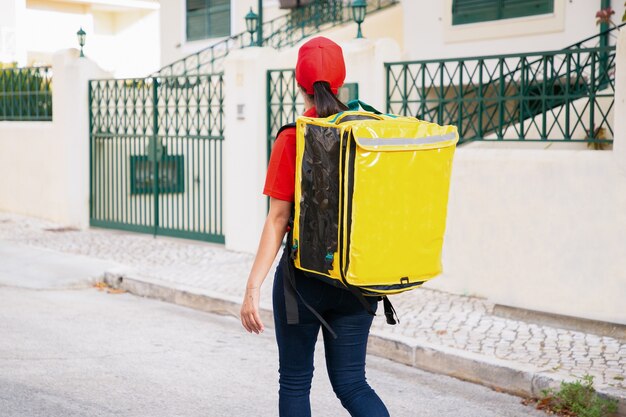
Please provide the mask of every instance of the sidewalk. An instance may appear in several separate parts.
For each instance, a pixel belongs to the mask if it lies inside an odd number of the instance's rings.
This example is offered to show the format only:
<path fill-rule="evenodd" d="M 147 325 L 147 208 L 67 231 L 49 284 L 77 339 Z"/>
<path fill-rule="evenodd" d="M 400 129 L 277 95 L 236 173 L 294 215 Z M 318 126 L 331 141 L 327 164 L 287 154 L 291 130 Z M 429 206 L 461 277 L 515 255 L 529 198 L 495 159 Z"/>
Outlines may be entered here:
<path fill-rule="evenodd" d="M 595 384 L 600 392 L 620 400 L 620 416 L 626 414 L 626 341 L 613 338 L 499 317 L 493 314 L 494 305 L 481 299 L 454 295 L 424 288 L 411 292 L 391 298 L 400 316 L 400 325 L 388 326 L 380 314 L 373 323 L 370 352 L 405 364 L 475 382 L 518 395 L 540 395 L 542 388 L 589 374 L 595 376 Z M 135 294 L 157 298 L 212 312 L 237 315 L 247 276 L 253 259 L 252 255 L 227 251 L 218 245 L 99 229 L 76 231 L 43 221 L 0 212 L 0 258 L 5 257 L 7 244 L 48 250 L 98 259 L 103 276 L 110 285 L 119 286 Z M 271 323 L 271 278 L 263 285 L 261 305 L 266 325 Z"/>

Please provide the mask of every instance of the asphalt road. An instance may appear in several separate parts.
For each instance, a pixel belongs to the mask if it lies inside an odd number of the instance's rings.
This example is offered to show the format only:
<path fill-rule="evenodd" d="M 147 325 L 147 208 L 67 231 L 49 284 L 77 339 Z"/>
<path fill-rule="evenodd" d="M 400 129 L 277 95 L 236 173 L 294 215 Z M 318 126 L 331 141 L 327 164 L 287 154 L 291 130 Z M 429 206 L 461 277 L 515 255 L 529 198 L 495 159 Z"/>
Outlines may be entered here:
<path fill-rule="evenodd" d="M 44 290 L 22 289 L 0 286 L 0 416 L 22 417 L 127 416 L 167 417 L 182 416 L 232 417 L 247 416 L 277 416 L 277 353 L 271 328 L 260 336 L 246 334 L 235 318 L 212 315 L 153 300 L 144 299 L 125 294 L 109 294 L 92 289 L 74 290 Z M 447 377 L 431 374 L 371 356 L 368 360 L 368 379 L 387 405 L 393 417 L 521 417 L 545 415 L 520 404 L 521 399 Z M 312 396 L 313 416 L 348 416 L 333 394 L 325 372 L 322 347 L 319 342 Z"/>

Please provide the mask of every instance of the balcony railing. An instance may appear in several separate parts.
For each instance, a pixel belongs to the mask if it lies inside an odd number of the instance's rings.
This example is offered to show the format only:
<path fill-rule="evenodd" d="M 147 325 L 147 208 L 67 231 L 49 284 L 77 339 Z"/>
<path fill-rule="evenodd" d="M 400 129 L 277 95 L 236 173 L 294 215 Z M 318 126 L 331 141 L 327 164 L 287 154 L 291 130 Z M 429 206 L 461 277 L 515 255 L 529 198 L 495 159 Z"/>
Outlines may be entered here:
<path fill-rule="evenodd" d="M 318 0 L 307 5 L 296 9 L 286 14 L 263 23 L 263 45 L 279 49 L 292 46 L 309 36 L 320 32 L 352 21 L 350 2 L 346 0 Z M 170 64 L 158 71 L 158 75 L 166 76 L 171 75 L 213 73 L 221 72 L 223 60 L 232 50 L 250 47 L 252 43 L 251 35 L 247 32 L 243 32 L 213 44 L 209 47 Z M 385 9 L 398 3 L 400 0 L 368 0 L 367 12 L 371 13 Z"/>
<path fill-rule="evenodd" d="M 462 142 L 476 140 L 557 141 L 611 143 L 613 139 L 613 115 L 615 80 L 615 40 L 617 31 L 626 24 L 621 25 L 587 38 L 558 51 L 391 63 L 386 64 L 387 78 L 387 111 L 434 121 L 440 124 L 454 124 L 458 126 Z"/>
<path fill-rule="evenodd" d="M 498 140 L 611 142 L 613 137 L 612 116 L 614 92 L 615 46 L 601 48 L 571 49 L 533 53 L 393 63 L 386 64 L 387 76 L 387 111 L 445 124 L 458 125 L 461 141 L 480 140 Z"/>

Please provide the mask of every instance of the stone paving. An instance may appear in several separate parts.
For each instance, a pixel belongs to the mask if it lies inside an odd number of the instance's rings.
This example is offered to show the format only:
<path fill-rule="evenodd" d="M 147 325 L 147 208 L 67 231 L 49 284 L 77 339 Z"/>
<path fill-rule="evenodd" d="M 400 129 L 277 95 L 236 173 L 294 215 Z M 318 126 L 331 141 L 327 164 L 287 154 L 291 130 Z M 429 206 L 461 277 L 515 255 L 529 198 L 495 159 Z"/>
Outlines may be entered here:
<path fill-rule="evenodd" d="M 530 365 L 544 372 L 565 378 L 580 377 L 586 374 L 594 375 L 596 387 L 611 387 L 620 391 L 626 390 L 626 343 L 617 339 L 498 317 L 493 314 L 493 304 L 478 298 L 455 295 L 424 288 L 412 292 L 394 296 L 392 300 L 400 316 L 400 325 L 387 326 L 381 314 L 376 318 L 372 332 L 380 336 L 400 337 L 495 358 L 517 364 Z M 227 251 L 220 245 L 99 229 L 84 231 L 69 230 L 45 221 L 0 212 L 0 240 L 110 260 L 129 267 L 139 276 L 167 286 L 183 286 L 187 288 L 210 291 L 228 296 L 241 297 L 253 258 L 250 254 Z M 262 305 L 270 306 L 271 284 L 270 278 L 262 288 Z"/>

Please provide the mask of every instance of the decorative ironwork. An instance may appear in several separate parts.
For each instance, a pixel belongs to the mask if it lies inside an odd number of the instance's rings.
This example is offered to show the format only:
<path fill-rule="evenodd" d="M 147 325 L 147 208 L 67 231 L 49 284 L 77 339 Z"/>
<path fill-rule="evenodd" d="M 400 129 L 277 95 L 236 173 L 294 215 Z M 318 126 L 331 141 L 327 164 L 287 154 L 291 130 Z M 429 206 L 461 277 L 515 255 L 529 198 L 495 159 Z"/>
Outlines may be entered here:
<path fill-rule="evenodd" d="M 626 27 L 626 23 L 622 23 L 614 27 L 591 36 L 574 43 L 563 49 L 573 49 L 590 48 L 612 46 L 616 46 L 617 41 L 619 32 L 621 28 Z"/>
<path fill-rule="evenodd" d="M 263 45 L 278 49 L 292 46 L 307 37 L 336 26 L 352 22 L 352 18 L 348 0 L 317 0 L 311 3 L 271 20 L 263 22 Z M 156 75 L 200 74 L 221 72 L 223 60 L 231 50 L 249 47 L 259 43 L 253 42 L 252 34 L 246 31 L 227 38 L 214 44 L 209 47 L 170 64 L 160 69 Z M 400 0 L 368 0 L 367 14 L 375 12 L 397 4 Z"/>
<path fill-rule="evenodd" d="M 91 80 L 89 86 L 90 120 L 90 149 L 91 189 L 90 215 L 91 225 L 224 243 L 222 224 L 222 148 L 224 139 L 223 74 L 132 79 Z"/>
<path fill-rule="evenodd" d="M 269 34 L 264 37 L 264 45 L 279 49 L 292 46 L 306 38 L 327 29 L 352 21 L 349 12 L 349 7 L 345 6 L 343 1 L 331 0 L 319 0 L 302 7 L 294 9 L 289 13 L 285 15 L 267 22 L 264 26 L 264 33 Z"/>
<path fill-rule="evenodd" d="M 296 118 L 304 113 L 304 102 L 302 97 L 299 93 L 298 86 L 295 77 L 295 72 L 293 69 L 269 70 L 267 73 L 267 101 L 268 105 L 267 114 L 267 119 L 268 161 L 272 147 L 279 129 L 286 124 L 295 122 Z"/>
<path fill-rule="evenodd" d="M 443 124 L 457 124 L 462 141 L 479 140 L 496 140 L 613 142 L 612 114 L 614 96 L 615 46 L 600 48 L 572 48 L 558 51 L 393 63 L 386 64 L 387 78 L 387 112 L 413 116 Z M 604 132 L 604 138 L 598 137 L 598 131 Z"/>
<path fill-rule="evenodd" d="M 22 68 L 0 69 L 0 121 L 52 121 L 52 95 L 51 91 L 52 77 L 52 71 L 50 67 L 28 67 Z"/>
<path fill-rule="evenodd" d="M 268 105 L 267 112 L 267 122 L 268 160 L 277 133 L 280 128 L 286 124 L 291 123 L 296 121 L 297 117 L 304 113 L 304 102 L 302 97 L 299 92 L 294 69 L 283 69 L 281 70 L 269 70 L 267 73 L 267 101 Z M 346 83 L 339 89 L 338 98 L 345 103 L 359 98 L 359 89 L 358 83 Z"/>

